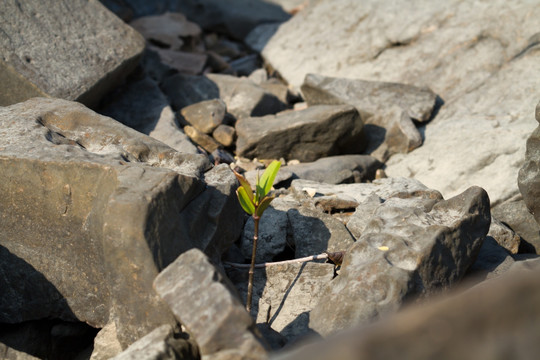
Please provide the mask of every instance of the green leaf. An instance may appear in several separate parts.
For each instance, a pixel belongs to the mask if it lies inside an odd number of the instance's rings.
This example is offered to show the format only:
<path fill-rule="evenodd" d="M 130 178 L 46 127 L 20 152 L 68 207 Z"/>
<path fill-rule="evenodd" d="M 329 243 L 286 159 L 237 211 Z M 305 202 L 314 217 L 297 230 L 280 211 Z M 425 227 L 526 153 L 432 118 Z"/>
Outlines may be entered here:
<path fill-rule="evenodd" d="M 280 168 L 281 164 L 279 161 L 274 160 L 270 164 L 266 169 L 257 184 L 261 192 L 260 197 L 264 197 L 268 194 L 272 187 L 276 176 Z"/>
<path fill-rule="evenodd" d="M 255 211 L 255 206 L 252 201 L 249 197 L 244 187 L 239 187 L 236 192 L 238 198 L 241 206 L 245 212 L 249 214 L 249 215 L 253 215 Z"/>
<path fill-rule="evenodd" d="M 262 199 L 259 205 L 256 210 L 256 215 L 259 217 L 261 217 L 264 211 L 267 209 L 274 197 L 271 197 L 267 196 Z"/>
<path fill-rule="evenodd" d="M 250 184 L 246 178 L 244 176 L 233 170 L 234 175 L 235 175 L 239 182 L 242 188 L 244 188 L 251 202 L 253 202 L 253 191 Z"/>

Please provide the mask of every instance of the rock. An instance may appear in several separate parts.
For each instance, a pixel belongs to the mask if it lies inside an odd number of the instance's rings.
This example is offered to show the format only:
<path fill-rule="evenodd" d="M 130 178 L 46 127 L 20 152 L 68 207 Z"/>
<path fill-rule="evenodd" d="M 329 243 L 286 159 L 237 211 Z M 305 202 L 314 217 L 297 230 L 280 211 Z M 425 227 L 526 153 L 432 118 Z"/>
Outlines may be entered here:
<path fill-rule="evenodd" d="M 492 208 L 492 215 L 508 226 L 519 235 L 522 239 L 520 243 L 520 252 L 529 252 L 540 253 L 540 227 L 534 218 L 527 208 L 522 198 L 520 199 L 511 199 Z"/>
<path fill-rule="evenodd" d="M 492 217 L 490 227 L 488 234 L 488 237 L 492 237 L 497 243 L 505 249 L 511 254 L 517 254 L 520 247 L 521 238 L 511 229 L 497 219 Z"/>
<path fill-rule="evenodd" d="M 196 360 L 200 358 L 197 349 L 190 343 L 183 339 L 175 339 L 171 325 L 163 325 L 158 327 L 139 340 L 132 344 L 124 351 L 111 359 L 118 360 L 132 360 L 176 359 Z"/>
<path fill-rule="evenodd" d="M 197 149 L 189 140 L 182 130 L 177 126 L 175 116 L 166 98 L 159 88 L 155 81 L 147 77 L 129 83 L 124 86 L 119 88 L 109 100 L 100 110 L 102 114 L 109 116 L 122 123 L 136 130 L 163 142 L 179 152 L 197 154 Z"/>
<path fill-rule="evenodd" d="M 184 131 L 189 138 L 194 142 L 204 148 L 207 152 L 211 153 L 220 147 L 220 144 L 216 141 L 210 136 L 202 132 L 191 126 L 185 126 Z"/>
<path fill-rule="evenodd" d="M 287 213 L 289 206 L 287 202 L 280 198 L 276 198 L 265 211 L 259 222 L 259 229 L 256 258 L 256 263 L 260 263 L 274 261 L 275 257 L 281 254 L 287 247 L 293 245 L 287 243 L 287 232 L 289 219 Z M 245 259 L 251 259 L 253 246 L 253 241 L 254 223 L 251 216 L 245 224 L 241 240 L 242 247 L 241 248 Z"/>
<path fill-rule="evenodd" d="M 241 210 L 231 192 L 236 188 L 236 179 L 226 164 L 208 171 L 209 161 L 202 155 L 180 154 L 162 143 L 108 118 L 101 116 L 74 102 L 38 98 L 0 109 L 0 148 L 2 148 L 0 190 L 3 212 L 0 218 L 0 295 L 0 323 L 15 323 L 45 318 L 84 322 L 99 329 L 112 321 L 116 323 L 118 340 L 125 347 L 159 325 L 175 323 L 173 315 L 152 289 L 154 277 L 181 253 L 193 247 L 204 248 L 210 256 L 218 256 L 240 236 L 242 223 Z"/>
<path fill-rule="evenodd" d="M 229 63 L 231 67 L 238 76 L 248 76 L 254 71 L 260 68 L 260 60 L 258 54 L 250 54 L 243 57 L 234 60 Z"/>
<path fill-rule="evenodd" d="M 94 344 L 90 360 L 107 360 L 112 358 L 121 353 L 123 349 L 117 337 L 116 326 L 114 322 L 110 322 L 102 329 L 98 332 L 94 340 Z"/>
<path fill-rule="evenodd" d="M 135 68 L 144 48 L 144 39 L 135 31 L 113 15 L 97 1 L 91 2 L 80 0 L 48 4 L 38 1 L 30 1 L 21 6 L 17 1 L 5 1 L 0 17 L 1 31 L 4 35 L 0 41 L 0 106 L 5 106 L 26 100 L 36 96 L 46 96 L 78 101 L 90 106 L 96 106 L 101 98 L 121 81 Z"/>
<path fill-rule="evenodd" d="M 260 68 L 251 73 L 248 77 L 251 81 L 258 85 L 260 85 L 264 83 L 268 80 L 268 75 L 265 69 L 264 68 Z"/>
<path fill-rule="evenodd" d="M 171 13 L 169 12 L 161 15 L 155 15 L 140 17 L 129 24 L 142 34 L 147 41 L 162 47 L 173 50 L 181 50 L 184 43 L 183 38 L 196 38 L 201 36 L 201 28 L 196 24 L 187 20 L 183 14 L 179 13 Z"/>
<path fill-rule="evenodd" d="M 509 358 L 534 359 L 540 350 L 537 333 L 537 325 L 540 320 L 540 313 L 537 305 L 540 300 L 540 262 L 535 261 L 536 266 L 529 265 L 524 269 L 523 262 L 519 262 L 505 275 L 475 287 L 465 292 L 454 292 L 452 296 L 447 296 L 412 306 L 398 313 L 369 326 L 362 326 L 332 337 L 325 341 L 287 352 L 275 357 L 276 360 L 304 359 L 322 360 L 332 358 L 339 352 L 341 360 L 386 359 L 458 359 L 463 358 L 486 359 L 498 358 L 503 353 Z"/>
<path fill-rule="evenodd" d="M 214 74 L 208 74 L 207 78 L 214 82 L 217 86 L 219 90 L 219 97 L 226 103 L 228 112 L 238 119 L 251 116 L 262 116 L 270 114 L 274 114 L 285 109 L 286 105 L 270 92 L 253 83 L 252 81 L 246 78 L 238 78 L 230 75 Z"/>
<path fill-rule="evenodd" d="M 259 25 L 249 32 L 244 41 L 252 50 L 258 52 L 256 53 L 261 53 L 266 45 L 274 34 L 277 32 L 281 23 L 266 23 Z"/>
<path fill-rule="evenodd" d="M 473 276 L 475 281 L 480 282 L 481 280 L 490 279 L 499 276 L 509 270 L 515 262 L 508 250 L 503 247 L 491 236 L 488 235 L 484 241 L 480 250 L 478 257 L 468 270 L 467 276 Z"/>
<path fill-rule="evenodd" d="M 263 269 L 256 269 L 254 276 L 254 292 L 252 314 L 255 314 L 258 325 L 267 324 L 291 343 L 309 335 L 313 335 L 313 331 L 309 327 L 310 312 L 315 306 L 325 287 L 334 277 L 334 266 L 331 264 L 311 262 L 271 265 Z M 248 273 L 246 269 L 229 270 L 236 279 L 236 285 L 242 297 L 246 297 Z"/>
<path fill-rule="evenodd" d="M 162 49 L 156 47 L 152 47 L 152 50 L 158 54 L 161 62 L 183 74 L 197 75 L 202 73 L 208 58 L 208 55 L 193 52 L 177 51 L 176 50 Z"/>
<path fill-rule="evenodd" d="M 289 19 L 290 15 L 285 12 L 280 6 L 266 2 L 254 2 L 247 0 L 232 0 L 225 3 L 219 0 L 203 0 L 193 1 L 178 2 L 180 12 L 184 13 L 188 18 L 199 24 L 205 29 L 218 29 L 238 40 L 243 40 L 253 28 L 262 23 L 275 22 L 283 22 Z"/>
<path fill-rule="evenodd" d="M 226 147 L 228 147 L 234 144 L 234 142 L 236 135 L 236 131 L 234 127 L 227 125 L 223 124 L 219 124 L 213 132 L 213 136 L 215 140 L 216 140 L 222 145 Z"/>
<path fill-rule="evenodd" d="M 206 134 L 211 134 L 218 126 L 222 124 L 227 110 L 224 102 L 219 99 L 214 99 L 212 100 L 202 101 L 181 109 L 181 114 L 187 122 L 198 130 Z"/>
<path fill-rule="evenodd" d="M 302 163 L 295 165 L 288 165 L 281 168 L 282 171 L 289 171 L 293 173 L 295 178 L 308 180 L 331 184 L 349 183 L 353 182 L 357 183 L 374 179 L 376 169 L 382 166 L 380 162 L 371 156 L 365 155 L 343 155 L 321 158 L 311 163 Z"/>
<path fill-rule="evenodd" d="M 238 298 L 233 286 L 225 276 L 209 262 L 208 258 L 199 249 L 193 249 L 182 254 L 170 265 L 157 276 L 154 283 L 156 290 L 171 309 L 177 318 L 193 336 L 198 345 L 202 356 L 204 356 L 226 350 L 237 350 L 241 348 L 245 351 L 240 358 L 250 358 L 254 359 L 265 358 L 266 351 L 264 346 L 252 331 L 254 324 L 253 320 L 245 310 Z"/>
<path fill-rule="evenodd" d="M 538 179 L 538 164 L 540 161 L 540 156 L 538 151 L 540 135 L 540 125 L 531 134 L 527 141 L 527 148 L 525 156 L 525 163 L 519 172 L 518 181 L 519 189 L 523 197 L 523 200 L 531 214 L 533 215 L 538 225 L 540 223 L 539 211 L 537 201 L 540 191 L 540 182 Z M 536 119 L 540 124 L 540 103 L 537 104 L 535 114 Z M 537 243 L 533 241 L 533 246 L 538 250 Z M 535 239 L 538 235 L 537 231 L 534 238 L 531 235 L 531 240 Z"/>
<path fill-rule="evenodd" d="M 461 279 L 478 254 L 490 225 L 489 199 L 485 190 L 473 187 L 462 194 L 448 200 L 433 201 L 427 193 L 417 199 L 395 196 L 388 199 L 376 209 L 361 236 L 346 253 L 339 275 L 323 291 L 318 303 L 310 314 L 310 328 L 324 336 L 360 323 L 367 323 L 380 316 L 396 311 L 406 298 L 413 296 L 425 296 L 440 289 L 444 289 Z"/>
<path fill-rule="evenodd" d="M 159 84 L 162 84 L 165 79 L 174 75 L 179 71 L 175 69 L 168 65 L 163 63 L 158 53 L 152 49 L 151 50 L 148 46 L 143 53 L 143 55 L 140 64 L 141 67 L 148 76 Z"/>
<path fill-rule="evenodd" d="M 308 108 L 301 111 L 287 112 L 282 114 L 240 119 L 236 124 L 237 140 L 236 148 L 238 156 L 251 157 L 297 159 L 301 161 L 314 161 L 321 157 L 349 153 L 359 153 L 365 148 L 362 119 L 353 107 L 345 105 L 322 105 Z"/>
<path fill-rule="evenodd" d="M 168 98 L 174 110 L 179 110 L 187 106 L 206 100 L 216 99 L 220 97 L 220 91 L 216 84 L 205 76 L 186 75 L 182 74 L 177 74 L 166 78 L 160 86 L 163 91 Z"/>
<path fill-rule="evenodd" d="M 289 89 L 286 85 L 274 78 L 267 81 L 260 84 L 261 87 L 266 91 L 276 96 L 279 100 L 285 104 L 291 103 L 294 98 Z"/>

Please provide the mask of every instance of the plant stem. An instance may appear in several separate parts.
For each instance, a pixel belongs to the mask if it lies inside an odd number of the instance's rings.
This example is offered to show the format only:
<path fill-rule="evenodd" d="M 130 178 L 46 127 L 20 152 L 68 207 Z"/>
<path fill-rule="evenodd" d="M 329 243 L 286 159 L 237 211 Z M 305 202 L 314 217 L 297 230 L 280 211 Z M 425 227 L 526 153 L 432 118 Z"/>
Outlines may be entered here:
<path fill-rule="evenodd" d="M 258 235 L 258 230 L 260 217 L 254 214 L 253 216 L 254 224 L 254 231 L 253 242 L 252 255 L 250 267 L 249 271 L 248 282 L 247 296 L 246 307 L 247 312 L 250 313 L 252 304 L 253 282 L 256 253 Z"/>
<path fill-rule="evenodd" d="M 254 268 L 265 268 L 271 266 L 288 264 L 295 263 L 300 263 L 310 261 L 319 260 L 323 260 L 328 258 L 328 253 L 321 253 L 323 254 L 309 256 L 295 259 L 281 261 L 273 262 L 258 263 L 254 265 Z M 250 264 L 246 264 L 229 262 L 224 262 L 224 265 L 237 268 L 250 268 L 251 266 Z"/>

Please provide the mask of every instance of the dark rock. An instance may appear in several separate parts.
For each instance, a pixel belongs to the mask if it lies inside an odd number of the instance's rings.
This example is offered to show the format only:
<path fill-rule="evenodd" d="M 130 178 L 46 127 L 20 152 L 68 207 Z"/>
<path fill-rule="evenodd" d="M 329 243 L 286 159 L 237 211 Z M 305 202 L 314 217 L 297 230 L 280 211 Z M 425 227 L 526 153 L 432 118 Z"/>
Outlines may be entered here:
<path fill-rule="evenodd" d="M 207 134 L 211 134 L 218 126 L 222 124 L 227 110 L 224 102 L 219 99 L 214 99 L 212 100 L 202 101 L 181 109 L 181 114 L 186 121 L 198 130 Z"/>
<path fill-rule="evenodd" d="M 500 277 L 481 284 L 465 292 L 454 292 L 453 296 L 441 298 L 412 306 L 369 326 L 359 327 L 332 337 L 325 341 L 313 344 L 276 356 L 276 360 L 308 359 L 319 360 L 334 358 L 336 353 L 343 360 L 384 359 L 461 359 L 466 358 L 483 359 L 504 358 L 535 359 L 540 349 L 538 338 L 538 325 L 540 318 L 538 304 L 540 300 L 540 262 L 536 261 L 531 263 L 522 261 L 516 263 L 508 273 Z"/>
<path fill-rule="evenodd" d="M 522 252 L 527 252 L 540 253 L 540 225 L 535 220 L 534 216 L 529 211 L 523 199 L 517 200 L 510 200 L 500 204 L 492 208 L 492 215 L 508 226 L 522 238 L 519 251 Z"/>
<path fill-rule="evenodd" d="M 270 114 L 274 114 L 285 109 L 286 105 L 270 92 L 253 83 L 252 81 L 246 78 L 239 78 L 230 75 L 214 74 L 208 74 L 207 78 L 214 82 L 219 89 L 219 97 L 224 101 L 227 106 L 227 111 L 238 119 L 251 116 L 262 116 Z"/>
<path fill-rule="evenodd" d="M 259 53 L 261 53 L 268 42 L 271 38 L 276 32 L 281 24 L 279 23 L 264 23 L 254 28 L 246 37 L 244 41 L 251 49 Z"/>
<path fill-rule="evenodd" d="M 212 135 L 213 135 L 214 139 L 218 141 L 222 145 L 227 147 L 233 145 L 236 135 L 236 131 L 234 127 L 228 125 L 222 124 L 217 126 Z"/>
<path fill-rule="evenodd" d="M 161 62 L 171 68 L 182 74 L 197 75 L 201 74 L 207 61 L 208 57 L 207 55 L 194 52 L 189 52 L 165 49 L 161 49 L 156 47 L 151 47 L 152 50 L 157 53 Z"/>
<path fill-rule="evenodd" d="M 205 76 L 201 76 L 177 74 L 165 79 L 161 85 L 161 88 L 169 100 L 174 110 L 179 110 L 185 107 L 202 101 L 220 98 L 220 91 L 216 84 Z"/>
<path fill-rule="evenodd" d="M 103 95 L 119 83 L 135 68 L 144 48 L 144 39 L 134 30 L 112 14 L 98 2 L 91 2 L 80 0 L 47 4 L 40 1 L 28 1 L 21 5 L 16 1 L 10 0 L 4 2 L 0 16 L 1 31 L 4 35 L 0 40 L 0 107 L 23 101 L 36 96 L 47 96 L 79 101 L 90 106 L 96 106 Z"/>
<path fill-rule="evenodd" d="M 130 344 L 157 326 L 176 322 L 169 310 L 151 288 L 154 277 L 181 253 L 195 246 L 203 248 L 211 255 L 219 256 L 240 235 L 242 219 L 237 201 L 232 195 L 237 182 L 229 168 L 218 167 L 203 175 L 210 165 L 204 156 L 179 153 L 157 141 L 108 118 L 98 115 L 79 104 L 63 100 L 33 99 L 0 110 L 0 146 L 2 150 L 0 191 L 3 200 L 0 221 L 0 308 L 0 322 L 13 323 L 45 318 L 58 318 L 70 321 L 81 321 L 100 328 L 112 321 L 116 322 L 118 339 L 123 346 Z"/>
<path fill-rule="evenodd" d="M 296 159 L 302 161 L 314 161 L 321 157 L 347 153 L 359 153 L 365 148 L 362 119 L 353 107 L 345 105 L 332 106 L 328 105 L 309 107 L 305 110 L 288 112 L 276 115 L 240 119 L 236 124 L 237 136 L 237 154 L 246 157 L 254 157 Z"/>
<path fill-rule="evenodd" d="M 137 341 L 132 344 L 124 351 L 113 358 L 115 360 L 137 360 L 174 359 L 178 359 L 195 360 L 200 358 L 197 348 L 191 343 L 181 338 L 175 340 L 173 329 L 170 325 L 163 325 L 158 327 Z"/>
<path fill-rule="evenodd" d="M 191 20 L 197 23 L 206 30 L 213 29 L 218 30 L 238 40 L 243 40 L 253 28 L 262 23 L 287 21 L 290 17 L 280 6 L 266 2 L 255 2 L 247 0 L 232 0 L 225 2 L 218 0 L 190 0 L 179 2 L 179 10 L 183 13 Z"/>
<path fill-rule="evenodd" d="M 234 60 L 230 62 L 230 66 L 235 72 L 239 76 L 248 76 L 254 71 L 260 67 L 260 60 L 258 54 L 250 54 L 243 57 Z"/>
<path fill-rule="evenodd" d="M 240 301 L 233 286 L 221 272 L 209 262 L 208 258 L 199 249 L 193 249 L 181 255 L 170 265 L 157 276 L 154 283 L 156 290 L 169 306 L 177 318 L 187 329 L 199 346 L 201 355 L 205 356 L 227 350 L 240 351 L 245 351 L 242 358 L 249 358 L 258 359 L 266 357 L 266 351 L 264 346 L 253 331 L 254 325 L 253 319 L 249 315 Z"/>
<path fill-rule="evenodd" d="M 198 149 L 190 142 L 188 138 L 176 123 L 175 116 L 166 98 L 154 80 L 144 76 L 144 78 L 133 81 L 119 88 L 103 107 L 100 109 L 100 113 L 110 117 L 136 130 L 152 137 L 166 144 L 179 152 L 196 154 Z"/>
<path fill-rule="evenodd" d="M 471 264 L 475 261 L 488 230 L 490 222 L 489 199 L 485 190 L 473 187 L 462 194 L 448 200 L 433 201 L 430 196 L 410 197 L 397 194 L 389 198 L 375 210 L 361 236 L 346 254 L 339 275 L 323 290 L 323 294 L 310 316 L 310 327 L 323 336 L 356 324 L 369 322 L 382 315 L 395 312 L 408 297 L 428 294 L 448 287 L 461 279 Z"/>
<path fill-rule="evenodd" d="M 295 178 L 309 180 L 331 184 L 350 183 L 355 183 L 364 182 L 368 180 L 373 180 L 375 176 L 375 171 L 383 165 L 373 157 L 366 155 L 343 155 L 321 158 L 311 163 L 302 163 L 295 165 L 288 165 L 281 168 L 285 170 L 292 172 Z"/>
<path fill-rule="evenodd" d="M 484 241 L 476 260 L 470 267 L 467 275 L 474 277 L 475 281 L 479 281 L 496 277 L 509 270 L 510 268 L 515 262 L 508 250 L 503 247 L 492 237 L 488 235 Z"/>

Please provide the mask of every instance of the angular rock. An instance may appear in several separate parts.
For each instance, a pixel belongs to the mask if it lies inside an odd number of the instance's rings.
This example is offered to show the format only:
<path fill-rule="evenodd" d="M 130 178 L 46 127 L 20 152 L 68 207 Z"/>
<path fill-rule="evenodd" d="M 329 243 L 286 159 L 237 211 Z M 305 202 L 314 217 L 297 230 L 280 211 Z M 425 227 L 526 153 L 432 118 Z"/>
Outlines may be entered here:
<path fill-rule="evenodd" d="M 403 311 L 369 326 L 362 326 L 320 342 L 276 356 L 276 360 L 308 359 L 319 360 L 333 358 L 337 352 L 342 360 L 384 359 L 458 359 L 463 358 L 490 359 L 502 356 L 510 358 L 534 359 L 540 350 L 538 339 L 538 323 L 540 319 L 540 313 L 537 305 L 540 301 L 540 264 L 537 260 L 531 263 L 517 262 L 507 274 L 466 291 L 409 307 Z"/>
<path fill-rule="evenodd" d="M 321 158 L 311 163 L 302 163 L 294 165 L 288 165 L 281 168 L 281 171 L 289 171 L 293 173 L 293 177 L 296 178 L 320 182 L 329 184 L 352 183 L 357 183 L 374 179 L 376 170 L 383 165 L 379 161 L 372 157 L 367 155 L 343 155 Z"/>
<path fill-rule="evenodd" d="M 219 97 L 226 103 L 228 112 L 238 119 L 251 116 L 262 116 L 270 114 L 274 114 L 285 109 L 286 105 L 272 93 L 257 85 L 247 78 L 239 78 L 230 75 L 216 74 L 208 74 L 207 78 L 215 83 L 219 90 Z"/>
<path fill-rule="evenodd" d="M 203 148 L 208 152 L 211 153 L 220 147 L 221 145 L 210 136 L 202 132 L 191 126 L 185 126 L 183 130 L 190 139 L 195 143 L 199 145 Z"/>
<path fill-rule="evenodd" d="M 197 154 L 196 148 L 176 123 L 175 116 L 166 98 L 159 88 L 156 82 L 148 77 L 131 82 L 120 88 L 108 101 L 108 103 L 103 105 L 100 111 L 104 115 L 109 116 L 134 129 L 150 136 L 166 144 L 179 152 Z"/>
<path fill-rule="evenodd" d="M 225 33 L 239 40 L 243 40 L 253 28 L 262 23 L 287 21 L 290 17 L 280 6 L 266 2 L 254 2 L 247 0 L 232 0 L 225 2 L 218 0 L 203 0 L 201 1 L 183 1 L 178 3 L 180 12 L 184 13 L 188 18 L 199 24 L 205 29 L 215 29 Z"/>
<path fill-rule="evenodd" d="M 505 249 L 511 254 L 517 254 L 520 247 L 521 239 L 515 232 L 497 219 L 492 216 L 490 227 L 488 234 L 488 237 L 492 237 L 499 245 Z"/>
<path fill-rule="evenodd" d="M 236 125 L 237 137 L 237 154 L 246 157 L 254 157 L 296 159 L 302 161 L 314 161 L 321 157 L 349 153 L 359 153 L 365 148 L 362 118 L 352 106 L 344 105 L 322 105 L 308 108 L 305 110 L 288 112 L 276 115 L 240 119 Z"/>
<path fill-rule="evenodd" d="M 462 194 L 448 200 L 434 201 L 428 197 L 413 199 L 394 197 L 388 199 L 376 209 L 361 236 L 345 255 L 340 274 L 323 290 L 323 294 L 310 316 L 310 327 L 325 336 L 356 324 L 369 322 L 382 315 L 395 312 L 407 297 L 425 295 L 447 287 L 460 280 L 478 255 L 490 225 L 489 199 L 485 191 L 477 187 L 473 187 Z"/>
<path fill-rule="evenodd" d="M 281 23 L 265 23 L 260 25 L 259 25 L 249 32 L 244 41 L 251 49 L 259 53 L 261 53 L 266 45 L 274 34 L 277 32 Z"/>
<path fill-rule="evenodd" d="M 187 122 L 200 131 L 207 134 L 211 134 L 218 126 L 222 124 L 227 110 L 225 103 L 219 99 L 214 99 L 212 100 L 202 101 L 183 108 L 180 113 Z"/>
<path fill-rule="evenodd" d="M 161 15 L 153 15 L 142 17 L 130 22 L 130 25 L 138 31 L 150 42 L 172 50 L 180 50 L 184 44 L 183 38 L 194 37 L 199 37 L 201 34 L 201 28 L 196 24 L 187 20 L 183 14 L 179 13 L 173 13 L 169 12 Z"/>
<path fill-rule="evenodd" d="M 218 141 L 222 145 L 227 147 L 233 145 L 236 135 L 236 131 L 234 127 L 228 125 L 222 124 L 217 126 L 212 135 L 213 135 L 214 139 Z"/>
<path fill-rule="evenodd" d="M 103 5 L 96 1 L 91 2 L 80 0 L 47 4 L 39 1 L 26 1 L 23 6 L 16 1 L 10 0 L 4 2 L 0 17 L 0 31 L 5 35 L 0 38 L 0 107 L 23 101 L 36 96 L 47 96 L 79 101 L 90 106 L 96 106 L 103 95 L 109 91 L 119 83 L 135 68 L 144 48 L 144 39 L 134 30 L 108 11 Z"/>
<path fill-rule="evenodd" d="M 110 322 L 102 329 L 98 332 L 94 340 L 94 344 L 91 355 L 90 360 L 108 360 L 121 353 L 123 349 L 117 337 L 116 326 L 114 322 Z"/>
<path fill-rule="evenodd" d="M 216 84 L 205 76 L 187 75 L 181 74 L 177 74 L 166 78 L 160 86 L 163 91 L 168 98 L 174 110 L 179 110 L 185 107 L 202 101 L 220 98 L 220 91 Z"/>
<path fill-rule="evenodd" d="M 535 220 L 534 216 L 529 211 L 522 198 L 520 199 L 512 199 L 492 208 L 492 215 L 508 226 L 522 238 L 519 251 L 522 252 L 529 252 L 540 253 L 540 225 Z"/>
<path fill-rule="evenodd" d="M 171 309 L 177 318 L 193 336 L 198 345 L 203 356 L 225 350 L 235 350 L 241 347 L 244 352 L 242 358 L 248 358 L 257 359 L 266 357 L 266 351 L 264 346 L 252 331 L 254 324 L 253 320 L 245 310 L 229 280 L 216 268 L 200 250 L 193 249 L 182 254 L 170 265 L 157 276 L 154 283 L 156 290 Z"/>
<path fill-rule="evenodd" d="M 194 360 L 200 358 L 197 349 L 190 343 L 183 339 L 175 339 L 173 329 L 170 325 L 163 325 L 158 327 L 137 341 L 132 344 L 123 352 L 112 358 L 114 360 L 131 360 L 178 359 Z"/>
<path fill-rule="evenodd" d="M 239 237 L 242 221 L 239 206 L 231 195 L 236 183 L 230 169 L 223 173 L 219 167 L 203 175 L 210 165 L 204 156 L 179 153 L 159 142 L 106 117 L 101 116 L 74 102 L 38 98 L 0 109 L 1 182 L 0 253 L 0 322 L 11 323 L 46 318 L 85 322 L 95 327 L 103 327 L 111 321 L 116 323 L 118 340 L 125 347 L 157 326 L 176 322 L 168 308 L 152 290 L 152 281 L 159 271 L 173 261 L 180 253 L 197 245 L 210 253 L 224 250 L 211 241 L 219 236 L 219 244 L 230 244 Z M 188 232 L 198 224 L 205 224 L 204 231 Z M 225 210 L 222 206 L 235 206 Z"/>
<path fill-rule="evenodd" d="M 201 74 L 207 61 L 208 57 L 207 55 L 193 52 L 177 51 L 176 50 L 162 49 L 155 47 L 151 47 L 151 50 L 157 53 L 161 62 L 166 65 L 182 74 L 197 75 Z"/>
<path fill-rule="evenodd" d="M 260 60 L 258 54 L 250 54 L 245 56 L 244 56 L 234 60 L 229 63 L 231 67 L 234 71 L 237 76 L 248 76 L 254 71 L 261 67 Z"/>

